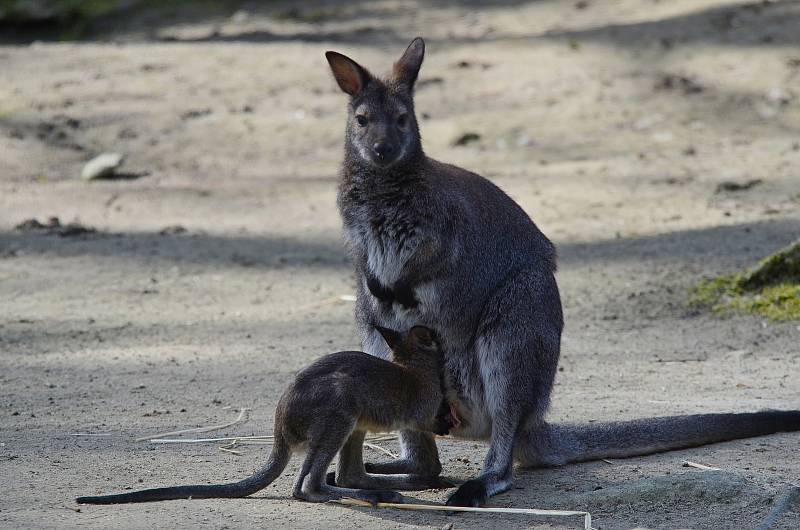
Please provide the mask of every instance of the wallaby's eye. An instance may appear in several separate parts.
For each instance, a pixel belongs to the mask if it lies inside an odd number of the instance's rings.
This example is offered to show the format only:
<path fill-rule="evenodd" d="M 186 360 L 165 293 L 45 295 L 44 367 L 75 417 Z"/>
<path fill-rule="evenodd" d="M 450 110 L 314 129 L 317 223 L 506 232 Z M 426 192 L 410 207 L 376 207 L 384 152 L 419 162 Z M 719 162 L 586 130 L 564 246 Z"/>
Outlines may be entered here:
<path fill-rule="evenodd" d="M 408 115 L 406 114 L 402 114 L 398 116 L 397 121 L 397 125 L 401 128 L 405 128 L 408 123 Z"/>
<path fill-rule="evenodd" d="M 368 119 L 363 115 L 356 115 L 355 119 L 359 126 L 364 127 L 368 124 Z"/>

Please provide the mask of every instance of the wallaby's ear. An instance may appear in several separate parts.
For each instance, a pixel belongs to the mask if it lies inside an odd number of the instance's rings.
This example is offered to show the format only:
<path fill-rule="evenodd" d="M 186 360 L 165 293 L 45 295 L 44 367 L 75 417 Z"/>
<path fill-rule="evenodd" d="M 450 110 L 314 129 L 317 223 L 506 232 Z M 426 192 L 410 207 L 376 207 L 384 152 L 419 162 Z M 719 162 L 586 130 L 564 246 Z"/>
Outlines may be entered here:
<path fill-rule="evenodd" d="M 414 326 L 409 331 L 409 335 L 410 341 L 413 345 L 417 345 L 425 347 L 430 347 L 434 346 L 435 342 L 432 331 L 428 328 L 423 326 Z"/>
<path fill-rule="evenodd" d="M 375 328 L 382 336 L 392 351 L 396 351 L 396 350 L 400 345 L 402 341 L 402 336 L 397 332 L 393 330 L 379 326 L 375 326 Z"/>
<path fill-rule="evenodd" d="M 393 71 L 393 76 L 394 80 L 407 86 L 409 90 L 413 90 L 413 86 L 417 79 L 418 73 L 424 58 L 425 45 L 422 38 L 416 37 L 411 43 L 398 61 L 394 64 Z"/>
<path fill-rule="evenodd" d="M 346 56 L 337 52 L 331 51 L 327 51 L 325 55 L 335 78 L 342 91 L 352 96 L 357 95 L 367 84 L 371 78 L 371 74 L 357 63 Z"/>

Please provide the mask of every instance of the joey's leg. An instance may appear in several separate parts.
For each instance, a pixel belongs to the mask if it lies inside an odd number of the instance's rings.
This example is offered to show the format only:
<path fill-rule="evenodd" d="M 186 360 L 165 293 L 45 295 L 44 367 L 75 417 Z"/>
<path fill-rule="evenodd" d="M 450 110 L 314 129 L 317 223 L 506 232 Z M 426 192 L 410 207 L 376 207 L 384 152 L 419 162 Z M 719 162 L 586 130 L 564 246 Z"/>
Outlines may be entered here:
<path fill-rule="evenodd" d="M 413 490 L 434 489 L 451 487 L 451 484 L 442 480 L 437 476 L 433 476 L 414 474 L 382 474 L 366 473 L 362 455 L 364 438 L 366 433 L 362 431 L 354 431 L 340 452 L 336 474 L 329 473 L 325 482 L 339 486 L 363 489 L 382 489 Z"/>
<path fill-rule="evenodd" d="M 328 440 L 321 443 L 310 444 L 303 466 L 294 486 L 293 497 L 310 502 L 324 502 L 349 497 L 364 500 L 374 505 L 381 502 L 403 503 L 403 497 L 397 491 L 370 490 L 342 487 L 326 484 L 325 477 L 327 470 L 336 452 L 337 447 Z"/>
<path fill-rule="evenodd" d="M 448 500 L 448 505 L 465 506 L 479 506 L 485 504 L 490 496 L 509 490 L 512 485 L 514 446 L 523 427 L 530 428 L 540 422 L 546 410 L 558 360 L 562 321 L 557 289 L 552 275 L 534 271 L 523 271 L 502 288 L 486 306 L 475 345 L 485 403 L 492 420 L 490 447 L 480 476 L 463 484 Z"/>

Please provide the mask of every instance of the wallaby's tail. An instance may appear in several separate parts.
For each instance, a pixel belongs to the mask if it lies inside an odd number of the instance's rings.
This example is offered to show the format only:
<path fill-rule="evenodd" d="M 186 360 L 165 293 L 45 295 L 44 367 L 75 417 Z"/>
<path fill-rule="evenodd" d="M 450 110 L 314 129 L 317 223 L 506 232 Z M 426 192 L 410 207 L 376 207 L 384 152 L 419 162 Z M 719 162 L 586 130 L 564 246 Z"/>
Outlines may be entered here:
<path fill-rule="evenodd" d="M 146 502 L 181 499 L 220 498 L 235 498 L 248 496 L 264 488 L 272 482 L 282 473 L 291 458 L 291 447 L 282 435 L 276 433 L 274 445 L 266 465 L 250 477 L 241 481 L 227 484 L 195 485 L 155 488 L 120 494 L 97 496 L 78 497 L 76 503 L 87 504 L 112 504 Z"/>
<path fill-rule="evenodd" d="M 767 410 L 753 413 L 733 413 L 705 414 L 662 417 L 603 423 L 579 424 L 549 424 L 539 428 L 526 430 L 526 439 L 519 448 L 517 458 L 523 465 L 538 466 L 548 466 L 607 458 L 624 458 L 705 445 L 718 442 L 747 438 L 782 432 L 800 431 L 800 410 L 790 411 Z"/>

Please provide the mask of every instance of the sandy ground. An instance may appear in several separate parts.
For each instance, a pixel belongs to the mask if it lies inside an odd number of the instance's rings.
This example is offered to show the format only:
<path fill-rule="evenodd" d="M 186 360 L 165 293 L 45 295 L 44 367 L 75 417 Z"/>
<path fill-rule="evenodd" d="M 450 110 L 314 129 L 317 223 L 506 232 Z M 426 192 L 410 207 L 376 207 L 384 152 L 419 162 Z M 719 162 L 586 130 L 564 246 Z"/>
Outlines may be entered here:
<path fill-rule="evenodd" d="M 289 498 L 297 458 L 280 480 L 253 498 L 74 509 L 73 496 L 128 488 L 242 478 L 264 463 L 268 447 L 249 446 L 237 457 L 211 444 L 158 446 L 132 440 L 141 435 L 232 421 L 239 407 L 253 408 L 249 422 L 212 435 L 267 434 L 282 387 L 294 372 L 324 352 L 358 347 L 349 303 L 337 297 L 353 293 L 353 278 L 340 243 L 335 191 L 341 154 L 345 97 L 335 88 L 322 54 L 327 48 L 341 51 L 383 72 L 417 33 L 427 38 L 428 52 L 416 100 L 427 154 L 483 173 L 517 199 L 560 249 L 559 279 L 566 315 L 563 356 L 550 417 L 555 421 L 588 421 L 683 413 L 799 407 L 800 326 L 745 317 L 718 319 L 686 307 L 686 288 L 702 277 L 741 268 L 800 235 L 800 4 L 793 2 L 660 1 L 443 3 L 439 2 L 310 3 L 278 21 L 269 17 L 290 4 L 240 11 L 232 17 L 133 22 L 110 41 L 0 46 L 0 490 L 0 526 L 7 528 L 123 527 L 296 528 L 579 528 L 580 519 L 431 515 L 304 504 Z M 800 476 L 797 435 L 786 434 L 648 457 L 518 473 L 514 490 L 492 500 L 495 506 L 591 509 L 598 528 L 751 528 L 764 517 L 777 494 Z M 462 481 L 476 474 L 486 449 L 483 444 L 445 439 L 440 443 L 446 476 Z M 78 178 L 83 163 L 106 150 L 125 153 L 124 179 L 89 183 Z M 69 237 L 13 230 L 21 220 L 51 216 L 97 228 L 99 233 Z M 744 191 L 717 191 L 720 182 L 761 181 Z M 409 493 L 409 499 L 442 502 L 447 491 Z M 714 473 L 681 466 L 687 459 L 720 468 Z M 477 141 L 456 147 L 453 140 L 470 131 L 481 135 Z M 800 528 L 800 514 L 785 516 L 779 528 Z M 187 232 L 160 234 L 179 224 Z"/>

